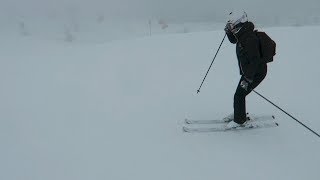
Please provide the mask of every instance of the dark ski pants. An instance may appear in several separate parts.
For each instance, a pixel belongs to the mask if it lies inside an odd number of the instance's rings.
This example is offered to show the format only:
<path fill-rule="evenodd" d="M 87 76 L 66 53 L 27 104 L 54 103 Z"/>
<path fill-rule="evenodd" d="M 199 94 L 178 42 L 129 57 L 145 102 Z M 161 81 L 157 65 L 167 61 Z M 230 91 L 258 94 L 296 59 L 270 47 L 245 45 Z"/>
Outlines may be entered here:
<path fill-rule="evenodd" d="M 236 123 L 243 124 L 246 120 L 246 101 L 245 99 L 248 94 L 262 82 L 265 77 L 267 73 L 267 65 L 265 64 L 261 64 L 258 68 L 255 75 L 252 83 L 249 83 L 248 90 L 243 89 L 240 85 L 241 81 L 245 79 L 244 76 L 242 76 L 237 87 L 236 91 L 234 95 L 234 120 Z"/>

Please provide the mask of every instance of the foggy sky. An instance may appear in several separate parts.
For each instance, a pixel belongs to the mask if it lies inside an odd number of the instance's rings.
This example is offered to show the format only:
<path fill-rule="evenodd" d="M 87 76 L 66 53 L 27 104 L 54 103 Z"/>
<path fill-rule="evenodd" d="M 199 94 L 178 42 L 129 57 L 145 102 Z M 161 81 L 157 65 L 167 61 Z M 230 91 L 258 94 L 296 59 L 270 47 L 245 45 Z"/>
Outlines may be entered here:
<path fill-rule="evenodd" d="M 229 11 L 238 10 L 245 10 L 248 14 L 248 16 L 259 20 L 260 19 L 273 18 L 276 16 L 292 18 L 297 17 L 320 16 L 320 0 L 262 0 L 177 0 L 0 0 L 0 13 L 2 18 L 7 16 L 34 17 L 56 15 L 60 16 L 73 14 L 75 16 L 83 16 L 101 14 L 106 16 L 110 19 L 115 18 L 125 19 L 136 18 L 162 18 L 175 21 L 184 20 L 216 20 L 214 19 L 224 20 Z"/>

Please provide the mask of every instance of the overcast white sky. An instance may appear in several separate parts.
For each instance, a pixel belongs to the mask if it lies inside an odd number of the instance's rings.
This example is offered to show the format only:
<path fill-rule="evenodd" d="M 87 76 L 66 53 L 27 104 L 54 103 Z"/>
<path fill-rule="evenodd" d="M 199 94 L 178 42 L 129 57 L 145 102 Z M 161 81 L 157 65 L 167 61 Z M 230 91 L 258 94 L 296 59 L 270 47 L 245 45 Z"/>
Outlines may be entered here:
<path fill-rule="evenodd" d="M 214 17 L 221 19 L 226 16 L 226 14 L 232 10 L 244 9 L 248 14 L 248 15 L 257 19 L 274 17 L 275 15 L 285 17 L 320 16 L 320 0 L 240 0 L 242 1 L 236 0 L 0 0 L 0 16 L 25 16 L 29 17 L 36 16 L 57 14 L 61 15 L 71 13 L 77 14 L 77 16 L 95 14 L 103 14 L 111 18 L 162 18 L 172 20 L 214 20 Z"/>

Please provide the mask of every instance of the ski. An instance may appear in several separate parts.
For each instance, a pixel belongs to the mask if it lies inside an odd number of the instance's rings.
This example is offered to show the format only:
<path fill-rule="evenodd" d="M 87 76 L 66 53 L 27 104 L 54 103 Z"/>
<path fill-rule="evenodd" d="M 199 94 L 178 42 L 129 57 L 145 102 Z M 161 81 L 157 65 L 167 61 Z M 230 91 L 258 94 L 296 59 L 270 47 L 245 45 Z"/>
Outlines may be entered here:
<path fill-rule="evenodd" d="M 185 121 L 186 124 L 218 124 L 227 123 L 231 121 L 230 119 L 220 119 L 204 120 L 190 119 L 186 118 Z M 262 121 L 275 119 L 275 116 L 273 115 L 262 115 L 260 116 L 249 116 L 249 121 Z"/>
<path fill-rule="evenodd" d="M 223 125 L 212 127 L 190 127 L 184 126 L 183 129 L 184 132 L 192 133 L 196 133 L 215 132 L 220 132 L 235 131 L 246 130 L 263 128 L 267 128 L 276 127 L 280 125 L 276 122 L 272 121 L 250 121 L 252 122 L 248 122 L 243 126 L 241 126 L 236 128 L 228 129 Z"/>

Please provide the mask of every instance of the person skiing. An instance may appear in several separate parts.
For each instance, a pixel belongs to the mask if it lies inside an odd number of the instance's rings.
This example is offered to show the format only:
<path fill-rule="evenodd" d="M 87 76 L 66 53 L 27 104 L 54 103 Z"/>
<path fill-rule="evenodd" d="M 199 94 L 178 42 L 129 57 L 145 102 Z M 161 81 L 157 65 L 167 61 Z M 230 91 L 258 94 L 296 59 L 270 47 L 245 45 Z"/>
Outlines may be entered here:
<path fill-rule="evenodd" d="M 236 128 L 240 126 L 244 126 L 248 119 L 246 112 L 246 96 L 263 81 L 267 73 L 267 63 L 262 61 L 260 57 L 259 40 L 254 31 L 254 24 L 248 20 L 247 14 L 244 12 L 239 15 L 234 14 L 230 14 L 230 18 L 227 23 L 224 29 L 228 38 L 231 43 L 236 44 L 236 53 L 241 77 L 235 92 L 234 97 L 234 113 L 230 115 L 225 118 L 231 120 L 226 126 L 227 129 L 231 129 Z"/>

